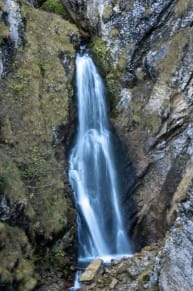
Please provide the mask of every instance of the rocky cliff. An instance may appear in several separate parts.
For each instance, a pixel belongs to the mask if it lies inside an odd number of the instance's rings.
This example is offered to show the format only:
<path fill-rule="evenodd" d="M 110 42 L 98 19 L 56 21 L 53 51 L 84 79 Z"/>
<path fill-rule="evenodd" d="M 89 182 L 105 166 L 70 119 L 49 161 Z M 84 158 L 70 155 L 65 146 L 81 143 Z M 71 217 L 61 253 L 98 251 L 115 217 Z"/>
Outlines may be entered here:
<path fill-rule="evenodd" d="M 74 222 L 75 214 L 72 202 L 72 194 L 65 174 L 66 162 L 65 150 L 67 150 L 74 127 L 73 83 L 75 47 L 81 37 L 89 43 L 90 49 L 106 83 L 110 102 L 112 123 L 132 163 L 136 177 L 134 190 L 125 198 L 129 200 L 131 195 L 135 205 L 128 216 L 132 229 L 131 235 L 135 249 L 138 253 L 131 259 L 115 262 L 111 267 L 107 267 L 94 283 L 82 288 L 93 290 L 193 290 L 192 269 L 192 227 L 193 168 L 192 164 L 193 138 L 192 96 L 193 92 L 193 5 L 192 1 L 170 0 L 143 1 L 139 0 L 92 0 L 32 1 L 0 0 L 0 99 L 1 104 L 0 121 L 0 259 L 0 286 L 2 290 L 51 290 L 65 290 L 70 280 L 75 251 L 72 245 L 75 240 Z M 130 185 L 130 176 L 124 178 Z"/>
<path fill-rule="evenodd" d="M 79 37 L 78 29 L 61 15 L 36 9 L 26 1 L 0 1 L 0 100 L 1 104 L 0 121 L 0 259 L 0 290 L 32 290 L 36 286 L 47 284 L 52 286 L 52 281 L 61 281 L 61 288 L 68 286 L 64 281 L 69 281 L 69 268 L 74 264 L 75 252 L 71 250 L 75 240 L 75 213 L 72 201 L 72 194 L 66 175 L 66 159 L 65 152 L 68 148 L 73 128 L 74 111 L 73 100 L 74 59 L 75 53 L 74 46 Z M 60 3 L 60 12 L 65 15 L 65 11 Z"/>
<path fill-rule="evenodd" d="M 193 283 L 192 278 L 191 253 L 192 246 L 191 221 L 192 210 L 191 206 L 192 194 L 192 160 L 193 142 L 192 105 L 193 68 L 192 63 L 193 53 L 193 32 L 192 28 L 193 18 L 193 5 L 192 1 L 145 1 L 136 0 L 130 1 L 99 1 L 73 1 L 62 1 L 73 19 L 91 39 L 91 49 L 96 61 L 102 72 L 107 84 L 112 110 L 112 121 L 132 161 L 137 177 L 136 188 L 132 194 L 135 201 L 136 211 L 133 215 L 132 236 L 136 249 L 159 242 L 159 254 L 157 258 L 159 262 L 159 268 L 154 261 L 151 265 L 151 273 L 157 273 L 154 287 L 163 290 L 192 290 Z M 127 275 L 121 279 L 119 268 L 111 270 L 114 278 L 118 280 L 118 285 L 113 290 L 140 290 L 151 288 L 147 283 L 151 276 L 145 276 L 146 285 L 141 283 L 133 289 L 129 282 L 125 286 L 124 280 L 128 279 L 129 267 L 125 267 Z M 110 274 L 108 269 L 103 278 L 103 285 L 99 277 L 99 282 L 93 290 L 109 290 L 110 286 L 105 280 Z"/>

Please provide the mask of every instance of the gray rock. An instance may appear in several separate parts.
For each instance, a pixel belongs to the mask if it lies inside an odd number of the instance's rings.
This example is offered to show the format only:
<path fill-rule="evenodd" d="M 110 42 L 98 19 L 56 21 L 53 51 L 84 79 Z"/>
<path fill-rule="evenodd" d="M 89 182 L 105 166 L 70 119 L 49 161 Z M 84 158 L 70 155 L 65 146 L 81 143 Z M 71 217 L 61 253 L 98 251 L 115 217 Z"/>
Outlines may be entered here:
<path fill-rule="evenodd" d="M 187 168 L 185 176 L 180 185 L 174 197 L 179 203 L 181 198 L 182 201 L 188 199 L 180 207 L 178 212 L 178 216 L 174 225 L 169 232 L 164 246 L 162 256 L 160 270 L 159 285 L 161 290 L 186 290 L 188 291 L 193 289 L 193 270 L 192 266 L 193 248 L 193 221 L 192 223 L 193 215 L 193 169 L 192 164 Z M 187 197 L 182 197 L 185 193 Z"/>
<path fill-rule="evenodd" d="M 97 275 L 102 271 L 103 265 L 103 261 L 100 259 L 96 259 L 96 260 L 90 263 L 86 269 L 81 275 L 79 279 L 80 282 L 82 283 L 89 284 L 95 280 Z"/>

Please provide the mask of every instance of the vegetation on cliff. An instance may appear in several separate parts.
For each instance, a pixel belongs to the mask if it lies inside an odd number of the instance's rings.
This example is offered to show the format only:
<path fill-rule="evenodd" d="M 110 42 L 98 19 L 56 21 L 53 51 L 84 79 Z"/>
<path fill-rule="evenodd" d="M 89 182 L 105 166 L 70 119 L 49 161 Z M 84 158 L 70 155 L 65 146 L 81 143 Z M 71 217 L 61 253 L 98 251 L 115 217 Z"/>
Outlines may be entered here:
<path fill-rule="evenodd" d="M 20 290 L 32 290 L 42 272 L 60 272 L 67 281 L 68 267 L 75 256 L 68 251 L 74 240 L 75 231 L 74 227 L 75 213 L 72 206 L 72 197 L 70 188 L 65 174 L 66 160 L 65 154 L 73 128 L 71 123 L 73 118 L 72 103 L 73 92 L 74 58 L 75 53 L 74 46 L 79 37 L 78 29 L 74 25 L 63 19 L 60 15 L 65 16 L 65 11 L 57 2 L 54 9 L 49 1 L 45 1 L 44 8 L 49 11 L 52 7 L 55 14 L 36 9 L 24 1 L 20 1 L 21 7 L 21 13 L 24 25 L 23 45 L 13 54 L 13 60 L 8 74 L 0 80 L 1 111 L 0 116 L 0 204 L 1 232 L 5 233 L 1 238 L 1 251 L 0 288 L 11 286 Z M 10 46 L 9 33 L 9 28 L 1 17 L 3 24 L 1 28 L 1 44 Z M 6 14 L 6 6 L 1 0 L 0 7 L 2 13 Z M 9 252 L 11 267 L 7 265 Z M 14 250 L 18 249 L 17 253 L 13 254 Z"/>

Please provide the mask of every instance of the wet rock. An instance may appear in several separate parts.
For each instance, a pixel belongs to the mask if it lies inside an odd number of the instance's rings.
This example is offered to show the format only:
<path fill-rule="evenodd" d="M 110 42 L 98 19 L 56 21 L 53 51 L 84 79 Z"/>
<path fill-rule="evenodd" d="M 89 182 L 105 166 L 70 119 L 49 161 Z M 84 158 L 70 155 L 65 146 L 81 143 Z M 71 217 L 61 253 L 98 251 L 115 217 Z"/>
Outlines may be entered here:
<path fill-rule="evenodd" d="M 90 263 L 88 267 L 86 269 L 81 275 L 79 279 L 79 281 L 85 284 L 89 284 L 95 280 L 98 274 L 102 272 L 103 266 L 103 261 L 100 259 L 98 259 Z"/>
<path fill-rule="evenodd" d="M 158 253 L 159 246 L 148 247 L 144 248 L 141 252 L 136 254 L 131 258 L 125 258 L 115 264 L 111 264 L 110 266 L 106 266 L 103 273 L 98 275 L 97 280 L 91 290 L 144 290 L 151 287 L 152 288 L 156 287 L 157 281 L 152 279 L 153 277 L 153 269 L 156 262 L 156 257 Z M 91 282 L 84 286 L 88 289 L 85 290 L 90 290 L 91 286 Z"/>

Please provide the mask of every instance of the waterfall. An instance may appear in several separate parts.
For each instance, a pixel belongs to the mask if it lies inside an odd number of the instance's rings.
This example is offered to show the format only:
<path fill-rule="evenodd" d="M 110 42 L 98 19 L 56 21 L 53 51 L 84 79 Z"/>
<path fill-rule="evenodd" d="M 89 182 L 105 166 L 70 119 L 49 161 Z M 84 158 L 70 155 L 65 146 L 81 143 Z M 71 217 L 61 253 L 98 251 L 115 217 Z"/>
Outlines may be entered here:
<path fill-rule="evenodd" d="M 7 14 L 8 14 L 7 18 L 9 26 L 10 37 L 14 44 L 14 47 L 17 48 L 22 45 L 22 39 L 21 34 L 23 31 L 23 26 L 22 19 L 21 17 L 19 4 L 14 0 L 4 0 L 6 4 L 7 8 Z"/>
<path fill-rule="evenodd" d="M 23 42 L 23 35 L 24 29 L 20 8 L 18 1 L 14 0 L 4 0 L 5 5 L 6 8 L 3 12 L 0 8 L 0 20 L 6 25 L 9 27 L 9 34 L 0 45 L 0 79 L 4 77 L 10 70 L 10 68 L 13 62 L 13 57 L 15 54 L 16 49 L 17 49 L 22 46 Z"/>
<path fill-rule="evenodd" d="M 4 68 L 3 65 L 3 57 L 1 49 L 0 50 L 0 80 L 3 75 Z"/>
<path fill-rule="evenodd" d="M 69 179 L 74 192 L 75 201 L 78 212 L 77 225 L 78 223 L 78 239 L 79 241 L 78 254 L 79 263 L 88 262 L 98 257 L 102 258 L 106 262 L 113 258 L 130 254 L 131 250 L 128 238 L 124 226 L 123 219 L 121 214 L 120 203 L 119 178 L 117 174 L 115 166 L 112 136 L 108 119 L 106 102 L 105 101 L 105 92 L 103 82 L 91 58 L 87 52 L 82 52 L 77 54 L 76 59 L 76 79 L 78 106 L 78 128 L 74 146 L 71 151 L 69 161 Z"/>

